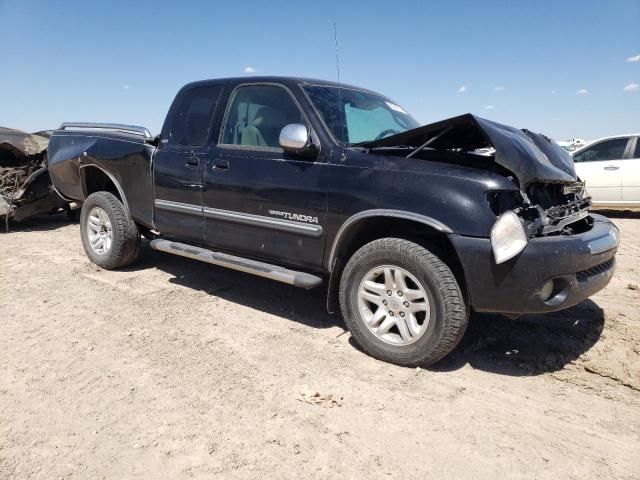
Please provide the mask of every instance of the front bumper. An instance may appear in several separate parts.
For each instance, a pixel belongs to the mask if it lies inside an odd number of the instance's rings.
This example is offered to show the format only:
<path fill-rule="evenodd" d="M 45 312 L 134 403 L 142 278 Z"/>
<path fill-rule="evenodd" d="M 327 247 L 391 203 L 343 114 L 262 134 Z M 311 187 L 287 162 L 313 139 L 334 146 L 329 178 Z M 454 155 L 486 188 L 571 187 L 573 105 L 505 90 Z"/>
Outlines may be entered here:
<path fill-rule="evenodd" d="M 495 263 L 489 239 L 451 235 L 450 238 L 462 263 L 472 306 L 476 311 L 515 314 L 552 312 L 576 305 L 606 286 L 611 279 L 615 268 L 615 256 L 619 242 L 618 228 L 604 216 L 592 215 L 594 222 L 593 229 L 581 234 L 543 237 L 531 239 L 523 252 L 511 260 L 499 265 Z M 553 292 L 548 297 L 543 288 L 548 281 L 553 281 Z"/>

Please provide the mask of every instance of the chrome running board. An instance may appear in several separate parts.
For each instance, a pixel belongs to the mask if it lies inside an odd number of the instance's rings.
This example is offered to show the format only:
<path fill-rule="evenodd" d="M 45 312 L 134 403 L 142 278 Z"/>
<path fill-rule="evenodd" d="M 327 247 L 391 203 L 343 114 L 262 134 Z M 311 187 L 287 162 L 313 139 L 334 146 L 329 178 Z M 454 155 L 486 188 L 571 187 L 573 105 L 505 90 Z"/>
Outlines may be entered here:
<path fill-rule="evenodd" d="M 307 289 L 313 288 L 322 284 L 322 278 L 307 273 L 287 269 L 283 267 L 214 251 L 199 247 L 163 239 L 155 239 L 150 242 L 151 247 L 156 250 L 166 252 L 220 266 L 256 275 Z"/>

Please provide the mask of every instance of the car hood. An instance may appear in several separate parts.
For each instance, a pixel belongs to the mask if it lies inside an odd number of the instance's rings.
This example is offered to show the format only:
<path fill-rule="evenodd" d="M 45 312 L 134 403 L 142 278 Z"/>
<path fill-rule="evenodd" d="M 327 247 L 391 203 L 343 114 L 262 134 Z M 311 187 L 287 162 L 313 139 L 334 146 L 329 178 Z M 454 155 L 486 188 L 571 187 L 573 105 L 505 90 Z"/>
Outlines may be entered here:
<path fill-rule="evenodd" d="M 570 154 L 546 136 L 504 125 L 470 114 L 465 114 L 420 127 L 374 141 L 366 142 L 360 145 L 369 148 L 403 146 L 418 147 L 437 136 L 427 147 L 435 149 L 459 149 L 469 152 L 479 149 L 492 147 L 496 150 L 493 156 L 495 162 L 512 172 L 518 180 L 521 189 L 534 182 L 549 183 L 571 183 L 577 180 L 573 161 Z"/>

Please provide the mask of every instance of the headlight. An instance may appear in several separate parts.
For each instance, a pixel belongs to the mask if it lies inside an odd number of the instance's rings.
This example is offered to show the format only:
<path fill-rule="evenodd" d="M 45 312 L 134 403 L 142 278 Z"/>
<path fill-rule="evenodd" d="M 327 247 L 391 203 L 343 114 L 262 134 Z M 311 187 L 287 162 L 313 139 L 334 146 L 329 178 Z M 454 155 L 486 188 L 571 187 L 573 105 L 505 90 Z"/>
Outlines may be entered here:
<path fill-rule="evenodd" d="M 512 211 L 507 211 L 499 217 L 492 228 L 490 236 L 493 251 L 496 263 L 500 264 L 512 258 L 521 252 L 527 246 L 527 238 L 521 222 L 518 216 Z"/>

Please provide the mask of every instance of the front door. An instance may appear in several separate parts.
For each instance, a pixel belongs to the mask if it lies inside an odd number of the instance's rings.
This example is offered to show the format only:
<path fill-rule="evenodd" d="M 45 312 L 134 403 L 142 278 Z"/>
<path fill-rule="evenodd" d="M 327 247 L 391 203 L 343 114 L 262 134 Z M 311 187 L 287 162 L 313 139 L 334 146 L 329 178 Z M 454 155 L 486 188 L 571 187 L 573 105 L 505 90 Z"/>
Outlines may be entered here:
<path fill-rule="evenodd" d="M 621 171 L 624 153 L 628 142 L 628 138 L 616 138 L 601 141 L 584 149 L 574 156 L 577 174 L 585 183 L 586 190 L 596 204 L 621 201 L 622 180 Z"/>
<path fill-rule="evenodd" d="M 204 173 L 206 188 L 203 200 L 206 226 L 206 242 L 222 249 L 251 257 L 279 263 L 288 263 L 315 268 L 322 264 L 326 223 L 328 166 L 321 154 L 314 158 L 291 155 L 279 147 L 279 133 L 285 125 L 293 123 L 310 125 L 290 92 L 283 86 L 270 83 L 239 86 L 230 97 L 224 118 L 218 145 L 214 147 Z"/>
<path fill-rule="evenodd" d="M 167 117 L 171 123 L 163 128 L 162 139 L 153 160 L 155 226 L 158 231 L 165 236 L 197 242 L 202 242 L 204 238 L 203 194 L 204 188 L 203 172 L 207 154 L 207 146 L 213 117 L 221 90 L 220 85 L 194 88 L 181 92 L 174 102 Z"/>

